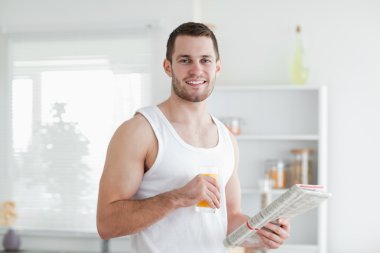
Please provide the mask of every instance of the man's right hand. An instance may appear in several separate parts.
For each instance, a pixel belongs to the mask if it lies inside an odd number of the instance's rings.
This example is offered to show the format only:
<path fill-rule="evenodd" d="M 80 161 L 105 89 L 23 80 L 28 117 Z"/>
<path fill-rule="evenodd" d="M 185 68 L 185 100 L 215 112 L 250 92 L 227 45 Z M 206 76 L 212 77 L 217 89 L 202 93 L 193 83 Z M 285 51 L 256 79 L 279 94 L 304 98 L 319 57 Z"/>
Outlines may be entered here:
<path fill-rule="evenodd" d="M 182 187 L 173 191 L 174 195 L 176 195 L 181 201 L 178 202 L 181 207 L 185 207 L 194 206 L 203 200 L 207 202 L 211 208 L 220 208 L 220 189 L 216 179 L 210 176 L 200 174 L 195 177 L 188 183 Z"/>

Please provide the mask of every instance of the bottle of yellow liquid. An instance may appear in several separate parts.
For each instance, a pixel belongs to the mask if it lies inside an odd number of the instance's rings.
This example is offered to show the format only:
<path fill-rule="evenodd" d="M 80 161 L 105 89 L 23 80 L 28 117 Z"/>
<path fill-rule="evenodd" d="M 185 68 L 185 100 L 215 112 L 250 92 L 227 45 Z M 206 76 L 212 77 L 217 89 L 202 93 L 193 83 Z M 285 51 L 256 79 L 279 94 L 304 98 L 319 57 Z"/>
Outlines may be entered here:
<path fill-rule="evenodd" d="M 291 64 L 291 78 L 293 83 L 296 84 L 305 84 L 307 81 L 308 75 L 308 71 L 309 70 L 304 67 L 304 52 L 301 33 L 301 27 L 298 25 L 296 28 L 296 40 L 295 45 L 294 52 Z"/>

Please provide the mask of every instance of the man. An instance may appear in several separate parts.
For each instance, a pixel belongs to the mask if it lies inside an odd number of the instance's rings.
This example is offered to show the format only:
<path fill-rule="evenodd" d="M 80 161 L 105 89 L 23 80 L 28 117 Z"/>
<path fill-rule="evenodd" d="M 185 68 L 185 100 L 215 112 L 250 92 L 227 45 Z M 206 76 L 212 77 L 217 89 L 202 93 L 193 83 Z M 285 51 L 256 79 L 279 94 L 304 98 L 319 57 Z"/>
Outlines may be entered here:
<path fill-rule="evenodd" d="M 134 234 L 132 244 L 136 252 L 195 252 L 199 253 L 226 252 L 223 242 L 226 235 L 248 220 L 247 216 L 241 213 L 240 204 L 240 185 L 237 173 L 238 161 L 238 147 L 235 139 L 222 123 L 210 115 L 207 109 L 207 99 L 213 91 L 215 80 L 221 69 L 217 41 L 212 31 L 203 24 L 190 22 L 181 25 L 172 32 L 168 40 L 166 58 L 163 64 L 166 74 L 172 78 L 172 88 L 170 97 L 159 105 L 144 108 L 138 111 L 134 117 L 121 125 L 116 131 L 110 142 L 103 174 L 100 183 L 97 219 L 98 232 L 103 239 Z M 280 220 L 279 225 L 267 224 L 266 228 L 258 231 L 262 243 L 246 246 L 256 248 L 264 247 L 271 248 L 278 248 L 288 236 L 290 226 L 286 220 Z M 200 175 L 198 169 L 203 166 L 213 166 L 219 169 L 218 178 Z M 194 206 L 203 200 L 218 211 L 214 213 L 196 213 Z"/>

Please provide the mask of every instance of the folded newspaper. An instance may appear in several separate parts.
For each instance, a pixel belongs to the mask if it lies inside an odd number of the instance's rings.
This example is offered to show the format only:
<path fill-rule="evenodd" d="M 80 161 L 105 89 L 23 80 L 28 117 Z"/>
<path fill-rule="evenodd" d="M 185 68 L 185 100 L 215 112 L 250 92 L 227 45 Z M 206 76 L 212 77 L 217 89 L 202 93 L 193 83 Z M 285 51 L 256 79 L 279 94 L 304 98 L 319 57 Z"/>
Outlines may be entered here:
<path fill-rule="evenodd" d="M 320 185 L 315 185 L 298 184 L 294 185 L 254 216 L 250 218 L 247 222 L 243 224 L 234 231 L 229 234 L 223 242 L 226 247 L 231 247 L 238 246 L 245 242 L 253 243 L 261 241 L 256 233 L 256 230 L 260 229 L 269 222 L 275 222 L 279 218 L 289 219 L 306 212 L 316 207 L 329 198 L 331 194 L 325 191 L 324 186 Z"/>

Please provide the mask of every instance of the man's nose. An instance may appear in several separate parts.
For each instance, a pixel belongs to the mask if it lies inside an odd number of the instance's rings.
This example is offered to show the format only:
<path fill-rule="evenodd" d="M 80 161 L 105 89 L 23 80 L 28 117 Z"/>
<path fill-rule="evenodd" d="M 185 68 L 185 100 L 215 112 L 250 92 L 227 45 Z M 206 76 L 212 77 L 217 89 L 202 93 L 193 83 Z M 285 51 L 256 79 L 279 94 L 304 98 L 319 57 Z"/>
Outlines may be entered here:
<path fill-rule="evenodd" d="M 200 74 L 202 71 L 202 67 L 201 63 L 197 62 L 193 62 L 191 67 L 190 69 L 190 73 L 193 74 Z"/>

